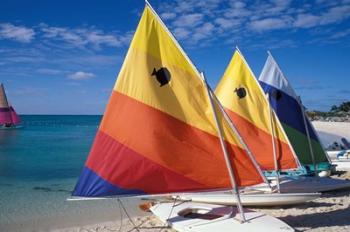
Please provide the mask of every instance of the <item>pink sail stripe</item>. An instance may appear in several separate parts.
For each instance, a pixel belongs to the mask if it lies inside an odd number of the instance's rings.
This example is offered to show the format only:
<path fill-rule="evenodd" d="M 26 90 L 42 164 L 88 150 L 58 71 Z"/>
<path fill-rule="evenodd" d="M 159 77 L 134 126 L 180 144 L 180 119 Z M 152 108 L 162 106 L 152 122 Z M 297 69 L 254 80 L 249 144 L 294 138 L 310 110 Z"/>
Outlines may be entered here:
<path fill-rule="evenodd" d="M 5 124 L 12 123 L 12 120 L 10 110 L 7 108 L 0 108 L 0 125 Z"/>
<path fill-rule="evenodd" d="M 13 124 L 18 124 L 20 123 L 20 119 L 16 112 L 12 106 L 10 106 L 10 111 L 11 119 Z"/>

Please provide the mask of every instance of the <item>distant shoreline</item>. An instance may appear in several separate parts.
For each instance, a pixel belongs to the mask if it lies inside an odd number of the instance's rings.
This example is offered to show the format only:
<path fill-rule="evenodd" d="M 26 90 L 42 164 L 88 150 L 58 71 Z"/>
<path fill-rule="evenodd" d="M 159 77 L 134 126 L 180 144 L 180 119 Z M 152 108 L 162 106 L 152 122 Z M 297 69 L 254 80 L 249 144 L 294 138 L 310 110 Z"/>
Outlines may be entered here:
<path fill-rule="evenodd" d="M 326 113 L 320 114 L 313 112 L 307 112 L 308 117 L 311 121 L 315 121 L 332 122 L 350 122 L 350 113 L 348 112 L 343 112 L 338 114 Z"/>

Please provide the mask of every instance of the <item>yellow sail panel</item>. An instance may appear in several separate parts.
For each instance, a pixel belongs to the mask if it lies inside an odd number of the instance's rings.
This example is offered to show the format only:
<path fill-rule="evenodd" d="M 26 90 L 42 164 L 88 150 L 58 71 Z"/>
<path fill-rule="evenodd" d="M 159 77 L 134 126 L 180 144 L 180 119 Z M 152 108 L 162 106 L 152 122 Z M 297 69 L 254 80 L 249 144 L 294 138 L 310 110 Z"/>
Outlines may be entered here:
<path fill-rule="evenodd" d="M 213 115 L 208 99 L 207 93 L 202 80 L 198 73 L 185 57 L 169 34 L 150 9 L 146 8 L 143 15 L 122 68 L 119 74 L 114 90 L 120 93 L 124 94 L 170 115 L 188 124 L 213 135 L 217 136 Z M 227 140 L 234 145 L 238 144 L 233 136 L 228 136 Z"/>
<path fill-rule="evenodd" d="M 251 122 L 258 127 L 267 132 L 270 133 L 270 129 L 269 108 L 266 99 L 253 75 L 238 51 L 236 51 L 224 74 L 215 91 L 216 95 L 224 107 L 233 111 Z M 245 96 L 239 97 L 240 94 Z M 280 138 L 285 141 L 284 137 Z"/>
<path fill-rule="evenodd" d="M 175 40 L 170 36 L 168 31 L 157 18 L 157 16 L 147 7 L 144 12 L 138 28 L 135 33 L 134 38 L 131 44 L 130 49 L 136 49 L 144 52 L 159 60 L 166 63 L 166 65 L 175 66 L 179 67 L 185 71 L 190 75 L 199 75 L 196 71 L 184 56 L 184 54 L 180 50 Z"/>
<path fill-rule="evenodd" d="M 222 78 L 217 87 L 215 93 L 218 98 L 227 111 L 231 119 L 238 129 L 241 135 L 252 151 L 260 165 L 265 170 L 274 170 L 273 149 L 270 120 L 271 122 L 270 110 L 267 99 L 258 83 L 244 59 L 238 51 L 236 51 Z M 282 169 L 289 169 L 298 167 L 294 153 L 278 120 L 275 114 L 272 114 L 274 125 L 274 131 L 277 148 L 277 155 Z"/>

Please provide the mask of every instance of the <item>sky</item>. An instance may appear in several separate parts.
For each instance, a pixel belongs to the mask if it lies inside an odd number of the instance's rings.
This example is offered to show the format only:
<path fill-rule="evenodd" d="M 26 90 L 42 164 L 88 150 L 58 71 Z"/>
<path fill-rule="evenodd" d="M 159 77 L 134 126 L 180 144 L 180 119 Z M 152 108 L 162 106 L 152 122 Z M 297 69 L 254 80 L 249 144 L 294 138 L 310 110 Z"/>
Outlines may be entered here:
<path fill-rule="evenodd" d="M 148 0 L 172 32 L 197 68 L 205 73 L 210 85 L 215 88 L 231 58 L 237 45 L 258 78 L 267 57 L 267 50 L 270 50 L 286 76 L 308 109 L 319 110 L 329 110 L 332 105 L 350 100 L 350 0 L 296 0 L 251 0 L 247 1 L 235 0 L 176 0 L 170 1 Z M 142 0 L 117 1 L 113 0 L 94 1 L 2 0 L 0 4 L 0 82 L 4 83 L 9 100 L 20 114 L 103 114 L 105 107 L 145 4 Z"/>

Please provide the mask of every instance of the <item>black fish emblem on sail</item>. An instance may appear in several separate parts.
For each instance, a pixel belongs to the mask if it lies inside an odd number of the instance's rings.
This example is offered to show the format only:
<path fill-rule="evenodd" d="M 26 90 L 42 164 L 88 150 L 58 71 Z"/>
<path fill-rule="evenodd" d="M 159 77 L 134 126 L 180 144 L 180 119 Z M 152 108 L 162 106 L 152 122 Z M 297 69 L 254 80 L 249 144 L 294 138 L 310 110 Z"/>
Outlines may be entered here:
<path fill-rule="evenodd" d="M 236 89 L 234 91 L 239 98 L 240 99 L 244 98 L 246 95 L 246 89 L 242 87 L 238 88 L 234 88 Z"/>
<path fill-rule="evenodd" d="M 272 97 L 278 101 L 282 96 L 282 94 L 280 90 L 275 90 L 271 92 L 271 97 Z"/>
<path fill-rule="evenodd" d="M 158 70 L 155 69 L 157 68 L 154 68 L 152 73 L 151 76 L 155 76 L 156 80 L 160 83 L 160 87 L 161 87 L 169 83 L 171 79 L 171 75 L 169 71 L 166 67 L 162 67 Z"/>

